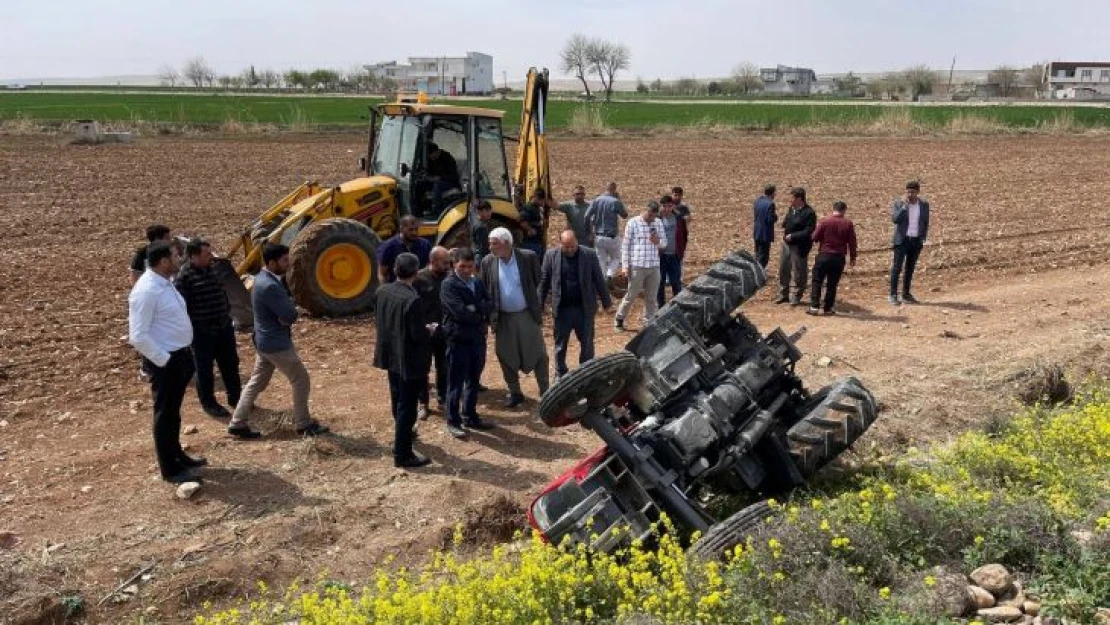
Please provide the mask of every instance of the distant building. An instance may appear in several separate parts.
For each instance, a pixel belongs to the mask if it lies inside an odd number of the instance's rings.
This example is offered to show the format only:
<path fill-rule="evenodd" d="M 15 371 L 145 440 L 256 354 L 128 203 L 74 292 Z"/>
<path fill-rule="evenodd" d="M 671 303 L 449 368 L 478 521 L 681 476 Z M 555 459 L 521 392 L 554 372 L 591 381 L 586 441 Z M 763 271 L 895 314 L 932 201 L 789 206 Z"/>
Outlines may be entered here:
<path fill-rule="evenodd" d="M 768 94 L 775 94 L 807 96 L 813 92 L 817 78 L 815 72 L 811 69 L 790 67 L 779 65 L 774 68 L 761 68 L 760 74 L 763 85 L 763 93 Z"/>
<path fill-rule="evenodd" d="M 488 94 L 494 90 L 492 56 L 477 52 L 467 52 L 465 57 L 409 57 L 407 64 L 387 62 L 364 66 L 372 75 L 378 78 L 393 80 L 401 91 L 422 91 L 430 95 Z"/>
<path fill-rule="evenodd" d="M 1110 98 L 1110 62 L 1052 62 L 1045 65 L 1043 82 L 1047 87 L 1049 97 L 1057 99 L 1085 99 Z"/>

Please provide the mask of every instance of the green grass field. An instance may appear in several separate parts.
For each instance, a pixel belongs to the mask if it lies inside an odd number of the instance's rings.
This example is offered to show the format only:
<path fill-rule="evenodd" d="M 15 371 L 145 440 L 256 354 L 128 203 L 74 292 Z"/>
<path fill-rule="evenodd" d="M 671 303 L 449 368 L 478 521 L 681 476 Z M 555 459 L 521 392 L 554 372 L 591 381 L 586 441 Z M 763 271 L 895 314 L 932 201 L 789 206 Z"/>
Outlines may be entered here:
<path fill-rule="evenodd" d="M 548 128 L 556 131 L 570 126 L 576 109 L 595 106 L 607 128 L 636 129 L 663 126 L 720 125 L 764 129 L 779 129 L 822 125 L 841 126 L 869 123 L 900 116 L 903 121 L 930 127 L 941 127 L 958 118 L 976 117 L 1008 128 L 1028 128 L 1057 123 L 1064 117 L 1069 128 L 1110 128 L 1110 108 L 1009 105 L 984 106 L 974 105 L 889 107 L 864 104 L 788 104 L 769 102 L 737 102 L 703 101 L 681 104 L 658 101 L 597 103 L 554 100 L 549 103 Z M 369 106 L 383 101 L 377 98 L 269 95 L 182 94 L 176 93 L 47 93 L 45 92 L 0 93 L 0 120 L 22 117 L 47 121 L 66 121 L 89 118 L 101 121 L 148 122 L 213 125 L 229 122 L 271 124 L 282 126 L 358 127 L 366 123 Z M 466 105 L 505 110 L 507 126 L 515 126 L 520 112 L 519 100 L 465 100 Z"/>

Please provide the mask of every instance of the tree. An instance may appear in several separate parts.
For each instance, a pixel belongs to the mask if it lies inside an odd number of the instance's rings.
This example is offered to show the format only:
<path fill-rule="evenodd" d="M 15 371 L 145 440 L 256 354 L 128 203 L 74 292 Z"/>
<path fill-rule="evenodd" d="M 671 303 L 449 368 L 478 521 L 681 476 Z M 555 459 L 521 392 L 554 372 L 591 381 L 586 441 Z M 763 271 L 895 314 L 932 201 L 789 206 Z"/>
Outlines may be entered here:
<path fill-rule="evenodd" d="M 653 92 L 661 92 L 664 86 L 662 81 L 660 78 L 656 78 L 650 85 L 650 90 Z"/>
<path fill-rule="evenodd" d="M 1047 87 L 1044 74 L 1045 68 L 1045 64 L 1034 64 L 1023 71 L 1023 83 L 1034 86 L 1037 92 L 1041 92 L 1045 91 Z"/>
<path fill-rule="evenodd" d="M 996 86 L 1000 97 L 1008 97 L 1012 95 L 1018 85 L 1019 79 L 1019 71 L 1013 67 L 1004 65 L 996 68 L 988 74 L 987 82 Z"/>
<path fill-rule="evenodd" d="M 732 81 L 737 92 L 747 95 L 762 89 L 762 79 L 758 67 L 752 63 L 748 62 L 743 62 L 736 66 L 732 72 Z"/>
<path fill-rule="evenodd" d="M 340 81 L 340 75 L 338 71 L 323 68 L 319 68 L 308 74 L 307 81 L 309 87 L 316 89 L 322 89 L 326 91 L 337 91 Z"/>
<path fill-rule="evenodd" d="M 279 85 L 281 78 L 277 71 L 266 69 L 258 73 L 258 78 L 260 82 L 267 90 Z"/>
<path fill-rule="evenodd" d="M 610 101 L 613 88 L 613 82 L 616 75 L 619 71 L 628 69 L 630 62 L 630 51 L 625 44 L 608 42 L 601 40 L 595 40 L 588 53 L 588 61 L 601 82 L 606 95 L 606 102 Z"/>
<path fill-rule="evenodd" d="M 721 84 L 717 81 L 710 81 L 706 87 L 706 91 L 708 95 L 720 95 L 723 91 Z"/>
<path fill-rule="evenodd" d="M 925 65 L 918 65 L 909 68 L 903 72 L 903 77 L 905 84 L 909 89 L 911 93 L 912 99 L 916 101 L 922 95 L 931 94 L 937 79 L 936 73 Z"/>
<path fill-rule="evenodd" d="M 283 76 L 286 87 L 292 89 L 302 88 L 302 89 L 307 87 L 308 79 L 305 73 L 299 70 L 291 69 L 286 71 Z"/>
<path fill-rule="evenodd" d="M 641 77 L 637 77 L 636 92 L 638 94 L 646 94 L 650 91 L 648 87 L 643 81 Z"/>
<path fill-rule="evenodd" d="M 159 71 L 159 79 L 161 84 L 174 88 L 181 77 L 178 71 L 172 66 L 167 64 L 162 66 L 162 67 Z"/>
<path fill-rule="evenodd" d="M 854 97 L 860 94 L 862 85 L 862 80 L 850 71 L 844 76 L 833 79 L 836 90 L 839 94 Z"/>
<path fill-rule="evenodd" d="M 239 78 L 242 85 L 251 88 L 256 88 L 261 82 L 261 75 L 257 72 L 252 64 L 248 69 L 244 70 Z"/>
<path fill-rule="evenodd" d="M 217 79 L 217 81 L 221 87 L 226 91 L 233 84 L 234 78 L 228 75 L 220 75 Z"/>
<path fill-rule="evenodd" d="M 582 82 L 585 94 L 588 98 L 591 94 L 587 78 L 592 68 L 591 53 L 598 42 L 576 32 L 567 42 L 560 54 L 561 68 L 564 73 L 573 75 Z"/>
<path fill-rule="evenodd" d="M 200 88 L 206 85 L 211 86 L 214 79 L 214 72 L 202 57 L 195 57 L 187 62 L 184 67 L 182 73 L 185 79 L 192 83 L 194 87 Z"/>
<path fill-rule="evenodd" d="M 700 85 L 696 79 L 691 77 L 683 77 L 673 83 L 673 90 L 678 95 L 698 95 L 701 89 Z"/>

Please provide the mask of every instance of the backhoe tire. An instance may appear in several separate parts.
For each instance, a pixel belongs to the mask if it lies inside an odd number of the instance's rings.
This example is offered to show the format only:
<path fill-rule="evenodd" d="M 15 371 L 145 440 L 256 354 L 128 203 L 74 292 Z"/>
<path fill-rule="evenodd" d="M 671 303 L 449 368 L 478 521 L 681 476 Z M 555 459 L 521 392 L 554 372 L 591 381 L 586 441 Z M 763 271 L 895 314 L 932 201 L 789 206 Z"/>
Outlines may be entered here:
<path fill-rule="evenodd" d="M 702 537 L 688 550 L 688 554 L 700 560 L 709 561 L 724 559 L 727 553 L 737 546 L 745 541 L 746 537 L 773 515 L 774 511 L 766 501 L 761 501 L 746 507 L 724 520 L 710 527 Z"/>
<path fill-rule="evenodd" d="M 812 476 L 855 442 L 873 423 L 877 415 L 876 403 L 870 392 L 855 377 L 847 377 L 821 389 L 811 400 L 812 407 L 804 417 L 787 431 L 788 450 L 801 474 L 807 478 Z"/>
<path fill-rule="evenodd" d="M 765 270 L 748 251 L 733 251 L 722 260 L 712 265 L 707 271 L 692 282 L 666 305 L 680 309 L 694 329 L 699 334 L 729 318 L 730 314 L 743 303 L 754 295 L 766 282 Z"/>
<path fill-rule="evenodd" d="M 626 351 L 620 351 L 591 360 L 563 376 L 542 396 L 538 410 L 540 419 L 550 427 L 564 427 L 578 422 L 590 408 L 600 409 L 614 401 L 640 377 L 640 365 L 635 355 Z"/>
<path fill-rule="evenodd" d="M 297 304 L 313 315 L 328 316 L 346 316 L 372 309 L 378 278 L 376 254 L 380 239 L 368 226 L 354 220 L 343 218 L 332 218 L 309 224 L 296 236 L 291 247 L 291 264 L 288 274 L 289 287 Z"/>

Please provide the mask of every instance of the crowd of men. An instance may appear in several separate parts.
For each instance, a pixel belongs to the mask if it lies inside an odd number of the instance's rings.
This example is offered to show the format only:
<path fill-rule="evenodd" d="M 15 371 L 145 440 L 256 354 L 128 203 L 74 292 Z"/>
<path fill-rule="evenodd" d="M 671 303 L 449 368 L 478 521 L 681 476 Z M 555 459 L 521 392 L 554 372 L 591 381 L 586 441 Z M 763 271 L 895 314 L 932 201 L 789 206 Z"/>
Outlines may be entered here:
<path fill-rule="evenodd" d="M 572 200 L 557 205 L 540 189 L 521 207 L 523 238 L 518 244 L 511 231 L 493 220 L 490 202 L 477 199 L 470 208 L 471 245 L 448 250 L 419 237 L 416 217 L 402 217 L 397 234 L 379 246 L 374 366 L 387 372 L 395 430 L 393 453 L 395 466 L 415 469 L 431 462 L 412 448 L 418 422 L 429 417 L 432 387 L 449 435 L 459 438 L 497 426 L 476 411 L 489 333 L 508 393 L 503 406 L 514 409 L 526 401 L 520 375 L 534 375 L 541 397 L 550 385 L 550 364 L 543 332 L 544 316 L 551 304 L 556 379 L 568 372 L 567 353 L 572 333 L 579 343 L 579 365 L 593 359 L 596 314 L 613 308 L 611 293 L 617 275 L 627 278 L 628 287 L 614 314 L 614 328 L 622 332 L 634 302 L 642 295 L 645 324 L 665 302 L 668 284 L 672 297 L 681 292 L 683 265 L 692 215 L 680 186 L 646 204 L 631 218 L 614 182 L 603 193 L 587 202 L 583 186 L 574 187 Z M 179 246 L 164 225 L 147 228 L 148 244 L 136 252 L 131 264 L 132 291 L 129 297 L 129 338 L 142 357 L 142 372 L 152 387 L 155 449 L 162 477 L 173 484 L 200 480 L 195 471 L 208 461 L 186 455 L 180 444 L 181 404 L 194 373 L 200 406 L 213 418 L 229 418 L 227 433 L 245 441 L 262 435 L 248 423 L 254 403 L 278 370 L 292 385 L 294 430 L 305 437 L 326 434 L 330 429 L 312 418 L 309 408 L 310 374 L 295 349 L 291 328 L 299 316 L 284 278 L 290 264 L 289 247 L 267 242 L 253 291 L 255 365 L 246 386 L 240 384 L 237 348 L 228 299 L 213 269 L 211 244 L 198 238 Z M 809 314 L 834 314 L 838 284 L 846 266 L 854 266 L 857 255 L 856 233 L 844 202 L 834 202 L 831 214 L 819 221 L 802 188 L 793 188 L 781 226 L 778 303 L 800 305 L 808 283 L 810 290 Z M 917 302 L 911 292 L 913 273 L 929 227 L 929 203 L 919 196 L 920 184 L 911 181 L 890 210 L 895 227 L 890 282 L 890 303 Z M 778 220 L 775 185 L 768 185 L 754 204 L 754 241 L 757 261 L 767 267 Z M 540 235 L 548 208 L 565 214 L 567 227 L 549 250 Z M 214 367 L 219 367 L 229 409 L 219 403 L 214 390 Z M 816 244 L 818 251 L 809 283 L 809 254 Z"/>

